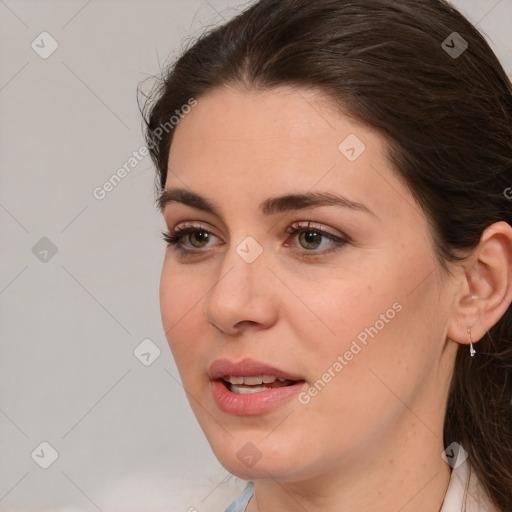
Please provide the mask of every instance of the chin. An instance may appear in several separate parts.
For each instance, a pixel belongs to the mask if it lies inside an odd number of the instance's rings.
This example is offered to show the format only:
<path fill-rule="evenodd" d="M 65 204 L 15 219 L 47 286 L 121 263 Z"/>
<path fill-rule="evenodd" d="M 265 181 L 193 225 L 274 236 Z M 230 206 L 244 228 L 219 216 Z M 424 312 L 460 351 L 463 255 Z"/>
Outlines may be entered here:
<path fill-rule="evenodd" d="M 255 466 L 250 467 L 241 462 L 235 457 L 228 455 L 224 457 L 217 456 L 217 457 L 224 468 L 232 474 L 241 479 L 250 481 L 253 480 L 273 480 L 284 481 L 288 479 L 294 479 L 290 472 L 291 470 L 288 463 L 284 464 L 272 461 L 264 461 L 264 457 L 253 465 Z"/>
<path fill-rule="evenodd" d="M 269 433 L 263 433 L 259 435 L 235 435 L 227 440 L 227 435 L 213 441 L 209 441 L 215 455 L 224 468 L 237 477 L 245 480 L 264 479 L 269 479 L 282 481 L 298 479 L 301 471 L 296 455 L 300 452 L 300 446 L 293 447 L 286 444 L 283 438 L 281 443 L 270 443 L 266 437 Z"/>

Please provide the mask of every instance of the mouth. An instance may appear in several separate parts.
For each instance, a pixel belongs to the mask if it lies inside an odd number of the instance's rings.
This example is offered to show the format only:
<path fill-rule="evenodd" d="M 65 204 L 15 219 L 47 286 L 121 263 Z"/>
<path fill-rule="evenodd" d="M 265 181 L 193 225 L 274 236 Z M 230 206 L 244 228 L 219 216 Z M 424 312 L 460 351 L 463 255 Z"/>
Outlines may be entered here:
<path fill-rule="evenodd" d="M 211 383 L 213 397 L 218 407 L 224 412 L 235 415 L 252 415 L 264 413 L 284 404 L 286 400 L 297 394 L 304 386 L 306 381 L 300 376 L 248 358 L 236 363 L 222 359 L 214 362 L 210 367 L 208 373 Z"/>
<path fill-rule="evenodd" d="M 249 394 L 262 392 L 268 390 L 292 385 L 302 381 L 297 381 L 281 378 L 271 375 L 257 375 L 253 376 L 224 376 L 220 379 L 226 388 L 233 393 L 242 394 Z"/>

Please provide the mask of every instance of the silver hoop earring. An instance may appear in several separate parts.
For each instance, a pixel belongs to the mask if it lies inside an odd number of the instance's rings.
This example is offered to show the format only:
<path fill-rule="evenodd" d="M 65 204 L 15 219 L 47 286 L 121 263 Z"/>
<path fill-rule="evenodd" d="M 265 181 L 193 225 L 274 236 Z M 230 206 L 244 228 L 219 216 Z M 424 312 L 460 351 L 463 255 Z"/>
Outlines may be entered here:
<path fill-rule="evenodd" d="M 474 350 L 471 335 L 471 329 L 469 328 L 467 328 L 468 335 L 470 346 L 470 356 L 472 357 L 475 355 L 476 351 Z"/>

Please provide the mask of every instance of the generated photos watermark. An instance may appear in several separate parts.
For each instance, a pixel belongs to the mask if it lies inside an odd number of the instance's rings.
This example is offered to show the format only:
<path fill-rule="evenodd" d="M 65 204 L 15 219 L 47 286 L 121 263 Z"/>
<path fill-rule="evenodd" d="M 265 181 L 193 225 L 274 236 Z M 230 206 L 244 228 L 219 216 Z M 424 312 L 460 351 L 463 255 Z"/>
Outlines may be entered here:
<path fill-rule="evenodd" d="M 306 390 L 299 393 L 298 400 L 301 404 L 306 405 L 310 403 L 311 399 L 318 395 L 349 363 L 355 356 L 361 352 L 363 348 L 367 346 L 370 338 L 373 339 L 390 323 L 403 308 L 402 303 L 396 302 L 385 313 L 381 313 L 373 325 L 362 330 L 352 341 L 351 345 L 342 355 L 338 355 L 336 359 L 333 363 L 322 375 L 319 379 Z"/>
<path fill-rule="evenodd" d="M 198 103 L 196 99 L 190 98 L 186 104 L 182 105 L 181 109 L 176 109 L 174 114 L 167 121 L 156 128 L 153 132 L 153 138 L 151 142 L 148 146 L 142 145 L 137 150 L 132 152 L 131 156 L 100 186 L 96 186 L 92 192 L 94 198 L 101 201 L 120 184 L 143 159 L 149 153 L 149 149 L 157 145 L 162 139 L 164 132 L 167 134 L 177 126 L 181 119 L 183 119 Z"/>

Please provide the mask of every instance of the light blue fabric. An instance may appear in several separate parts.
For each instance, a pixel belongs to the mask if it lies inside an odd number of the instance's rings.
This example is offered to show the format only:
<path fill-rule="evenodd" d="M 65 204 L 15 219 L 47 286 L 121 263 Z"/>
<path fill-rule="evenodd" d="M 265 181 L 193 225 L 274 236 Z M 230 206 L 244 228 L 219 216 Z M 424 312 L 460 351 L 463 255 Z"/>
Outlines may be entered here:
<path fill-rule="evenodd" d="M 245 509 L 249 501 L 253 495 L 253 482 L 248 482 L 245 488 L 235 499 L 228 507 L 224 512 L 244 512 Z"/>

